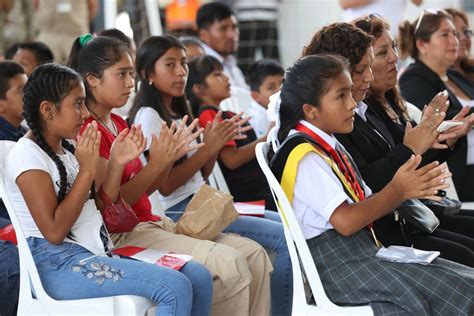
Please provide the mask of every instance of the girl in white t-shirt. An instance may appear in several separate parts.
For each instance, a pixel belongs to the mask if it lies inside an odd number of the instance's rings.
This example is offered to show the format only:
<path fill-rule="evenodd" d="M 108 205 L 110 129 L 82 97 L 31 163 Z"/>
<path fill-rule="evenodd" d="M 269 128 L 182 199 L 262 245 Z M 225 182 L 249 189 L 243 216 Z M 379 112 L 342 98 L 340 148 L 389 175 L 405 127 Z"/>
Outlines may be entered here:
<path fill-rule="evenodd" d="M 96 205 L 104 205 L 99 199 L 90 197 L 95 195 L 94 180 L 96 174 L 101 136 L 96 121 L 88 124 L 82 136 L 78 137 L 76 149 L 66 139 L 75 139 L 83 123 L 89 116 L 85 103 L 85 90 L 80 76 L 71 69 L 55 64 L 46 64 L 37 68 L 30 77 L 24 89 L 24 116 L 31 130 L 11 150 L 6 163 L 6 189 L 11 198 L 28 241 L 43 285 L 48 294 L 58 300 L 78 299 L 122 295 L 136 295 L 149 298 L 158 305 L 157 315 L 188 315 L 192 313 L 198 314 L 210 311 L 212 282 L 209 272 L 197 263 L 189 262 L 179 271 L 125 258 L 113 258 L 105 255 L 113 246 Z M 105 179 L 100 189 L 115 200 L 119 193 L 122 170 L 127 163 L 137 157 L 144 149 L 146 141 L 139 128 L 133 126 L 119 133 L 112 146 L 110 159 L 115 167 L 107 169 Z M 199 282 L 208 289 L 207 301 L 193 302 L 193 287 L 187 275 L 190 270 L 194 277 L 199 271 Z"/>
<path fill-rule="evenodd" d="M 420 168 L 421 156 L 412 156 L 397 172 L 390 183 L 379 192 L 372 195 L 370 189 L 366 186 L 350 156 L 334 137 L 333 133 L 347 133 L 352 132 L 356 105 L 351 93 L 352 83 L 347 61 L 340 57 L 328 55 L 315 55 L 301 58 L 287 71 L 281 91 L 281 102 L 279 111 L 280 125 L 277 135 L 281 145 L 271 159 L 271 169 L 280 180 L 283 189 L 290 200 L 319 272 L 328 297 L 337 305 L 355 305 L 370 304 L 375 315 L 387 314 L 428 315 L 471 315 L 474 311 L 474 269 L 442 259 L 436 259 L 428 265 L 402 263 L 387 261 L 376 258 L 377 248 L 376 236 L 370 233 L 371 222 L 388 213 L 406 199 L 422 197 L 434 198 L 438 190 L 448 187 L 444 180 L 449 174 L 437 161 Z"/>

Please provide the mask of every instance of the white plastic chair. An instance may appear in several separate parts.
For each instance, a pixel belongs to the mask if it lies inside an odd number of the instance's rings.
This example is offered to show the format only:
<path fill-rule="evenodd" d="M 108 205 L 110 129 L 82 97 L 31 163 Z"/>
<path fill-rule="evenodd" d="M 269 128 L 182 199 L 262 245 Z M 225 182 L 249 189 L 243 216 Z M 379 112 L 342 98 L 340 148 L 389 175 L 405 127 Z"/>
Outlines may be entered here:
<path fill-rule="evenodd" d="M 68 314 L 83 315 L 145 315 L 154 304 L 151 300 L 139 296 L 127 295 L 91 299 L 69 300 L 56 300 L 50 297 L 45 291 L 43 287 L 31 253 L 24 234 L 15 211 L 6 191 L 4 173 L 4 166 L 7 155 L 15 143 L 10 141 L 0 141 L 0 195 L 6 207 L 17 236 L 20 261 L 20 288 L 18 308 L 18 315 L 64 315 Z"/>
<path fill-rule="evenodd" d="M 216 162 L 211 173 L 208 178 L 209 184 L 212 187 L 226 193 L 230 194 L 230 191 L 227 184 L 222 172 L 222 171 L 218 163 Z"/>
<path fill-rule="evenodd" d="M 325 292 L 315 264 L 300 227 L 294 214 L 293 209 L 279 183 L 270 169 L 268 164 L 267 155 L 269 143 L 259 143 L 256 147 L 256 156 L 259 164 L 267 179 L 280 216 L 284 227 L 284 233 L 291 259 L 293 271 L 293 284 L 294 288 L 293 301 L 293 308 L 292 315 L 374 315 L 370 306 L 356 306 L 344 307 L 338 306 L 330 301 Z M 315 299 L 316 305 L 308 304 L 306 298 L 302 272 L 303 270 Z"/>

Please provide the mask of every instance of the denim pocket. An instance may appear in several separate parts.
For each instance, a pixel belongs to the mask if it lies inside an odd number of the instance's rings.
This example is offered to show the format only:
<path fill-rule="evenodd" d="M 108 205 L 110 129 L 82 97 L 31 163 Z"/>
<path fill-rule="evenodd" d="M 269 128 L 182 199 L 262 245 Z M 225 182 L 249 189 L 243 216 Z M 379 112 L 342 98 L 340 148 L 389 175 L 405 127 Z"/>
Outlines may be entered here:
<path fill-rule="evenodd" d="M 51 268 L 58 268 L 62 265 L 66 263 L 70 259 L 75 256 L 76 252 L 76 244 L 65 242 L 59 245 L 49 244 L 45 248 L 42 254 L 36 253 L 35 260 L 39 270 L 41 267 L 48 266 Z"/>

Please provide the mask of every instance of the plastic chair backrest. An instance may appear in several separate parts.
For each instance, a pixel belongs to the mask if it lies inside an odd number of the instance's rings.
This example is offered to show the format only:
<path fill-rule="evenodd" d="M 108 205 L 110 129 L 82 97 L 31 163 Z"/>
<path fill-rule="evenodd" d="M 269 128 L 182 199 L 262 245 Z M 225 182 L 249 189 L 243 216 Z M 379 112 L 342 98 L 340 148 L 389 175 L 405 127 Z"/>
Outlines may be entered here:
<path fill-rule="evenodd" d="M 153 302 L 145 298 L 132 295 L 123 295 L 119 296 L 76 300 L 65 300 L 57 301 L 50 297 L 45 291 L 42 284 L 33 258 L 20 223 L 10 199 L 6 191 L 4 170 L 6 159 L 15 142 L 9 141 L 0 141 L 0 197 L 4 203 L 15 230 L 18 242 L 18 249 L 20 260 L 20 288 L 18 310 L 17 315 L 26 315 L 39 314 L 43 315 L 86 314 L 94 313 L 112 315 L 144 315 L 148 310 L 154 306 Z"/>
<path fill-rule="evenodd" d="M 257 160 L 268 182 L 280 216 L 284 227 L 284 232 L 292 263 L 294 291 L 293 300 L 293 315 L 299 315 L 313 313 L 317 310 L 325 310 L 328 314 L 347 313 L 353 315 L 357 314 L 366 315 L 373 315 L 372 309 L 368 306 L 342 307 L 336 305 L 330 301 L 325 292 L 316 266 L 298 222 L 294 214 L 293 209 L 278 181 L 275 177 L 269 166 L 267 156 L 269 148 L 269 143 L 259 143 L 256 147 L 256 154 Z M 302 269 L 309 284 L 317 306 L 312 306 L 307 304 L 305 293 Z"/>
<path fill-rule="evenodd" d="M 0 195 L 4 203 L 15 230 L 18 243 L 18 249 L 20 257 L 20 299 L 26 301 L 34 300 L 31 286 L 33 286 L 35 295 L 40 301 L 47 301 L 51 299 L 45 292 L 41 284 L 40 278 L 28 245 L 14 208 L 6 192 L 4 169 L 7 155 L 15 143 L 11 141 L 0 141 L 0 176 L 1 180 L 0 187 Z M 19 311 L 20 312 L 23 302 L 20 302 Z"/>
<path fill-rule="evenodd" d="M 31 283 L 35 289 L 36 297 L 41 300 L 48 300 L 49 296 L 45 292 L 42 286 L 35 264 L 25 237 L 17 216 L 6 192 L 5 181 L 5 176 L 4 169 L 7 155 L 16 142 L 11 141 L 0 141 L 0 195 L 4 203 L 12 223 L 14 227 L 17 238 L 20 257 L 20 275 L 23 276 L 27 275 L 30 277 L 20 277 L 20 298 L 24 299 L 28 298 L 32 298 L 32 294 Z"/>
<path fill-rule="evenodd" d="M 212 187 L 229 194 L 230 192 L 228 186 L 224 177 L 221 169 L 218 163 L 216 161 L 213 168 L 213 169 L 211 173 L 208 178 L 209 184 Z"/>

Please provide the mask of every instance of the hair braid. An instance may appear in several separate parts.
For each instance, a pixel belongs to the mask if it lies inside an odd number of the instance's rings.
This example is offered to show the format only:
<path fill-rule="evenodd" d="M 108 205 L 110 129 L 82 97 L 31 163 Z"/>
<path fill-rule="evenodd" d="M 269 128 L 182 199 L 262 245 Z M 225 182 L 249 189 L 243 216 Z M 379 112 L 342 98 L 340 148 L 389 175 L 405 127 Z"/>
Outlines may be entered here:
<path fill-rule="evenodd" d="M 77 85 L 81 80 L 80 76 L 72 70 L 63 66 L 52 64 L 45 64 L 37 68 L 30 77 L 24 88 L 24 117 L 31 131 L 38 146 L 53 160 L 57 167 L 60 175 L 58 198 L 59 203 L 65 198 L 68 189 L 67 174 L 65 167 L 61 159 L 52 149 L 45 140 L 42 131 L 43 123 L 40 113 L 40 104 L 44 101 L 48 101 L 54 104 L 59 111 L 59 105 L 63 99 L 73 87 Z M 62 146 L 72 153 L 74 153 L 74 147 L 63 139 Z"/>

